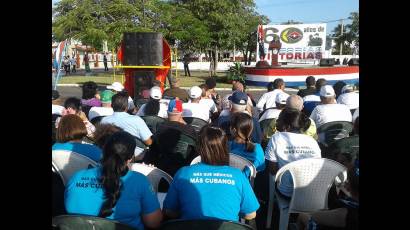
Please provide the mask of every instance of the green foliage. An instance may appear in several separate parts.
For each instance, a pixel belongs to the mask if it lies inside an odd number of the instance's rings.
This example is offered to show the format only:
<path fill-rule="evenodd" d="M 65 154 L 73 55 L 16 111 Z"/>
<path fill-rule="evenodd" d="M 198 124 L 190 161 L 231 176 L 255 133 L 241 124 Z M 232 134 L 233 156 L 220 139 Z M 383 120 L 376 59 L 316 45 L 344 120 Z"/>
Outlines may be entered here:
<path fill-rule="evenodd" d="M 245 72 L 245 69 L 240 62 L 235 62 L 233 66 L 230 67 L 228 71 L 227 78 L 230 81 L 236 81 L 245 82 L 246 76 L 244 70 Z"/>
<path fill-rule="evenodd" d="M 343 55 L 348 55 L 353 53 L 353 49 L 351 47 L 352 44 L 355 44 L 358 48 L 359 44 L 359 17 L 358 12 L 351 12 L 350 15 L 349 19 L 351 19 L 353 23 L 349 24 L 344 24 L 343 30 L 343 34 L 341 36 L 341 24 L 339 24 L 334 28 L 333 32 L 333 36 L 335 39 L 336 46 L 334 47 L 333 54 L 339 54 L 340 52 L 340 44 L 344 44 L 342 46 Z"/>

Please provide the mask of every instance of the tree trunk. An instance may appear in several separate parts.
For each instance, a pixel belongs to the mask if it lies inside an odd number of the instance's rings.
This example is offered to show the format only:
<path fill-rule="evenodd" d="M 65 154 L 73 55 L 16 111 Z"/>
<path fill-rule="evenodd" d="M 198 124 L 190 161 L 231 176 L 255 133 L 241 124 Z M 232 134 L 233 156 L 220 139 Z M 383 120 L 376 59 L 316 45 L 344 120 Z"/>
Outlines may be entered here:
<path fill-rule="evenodd" d="M 212 75 L 213 63 L 212 50 L 208 50 L 209 56 L 208 60 L 210 61 L 209 73 L 209 77 L 213 76 Z"/>
<path fill-rule="evenodd" d="M 248 65 L 252 64 L 251 63 L 252 51 L 249 51 L 248 60 Z"/>
<path fill-rule="evenodd" d="M 214 57 L 213 73 L 213 76 L 216 76 L 216 70 L 217 68 L 219 55 L 218 54 L 218 48 L 219 47 L 215 46 Z"/>

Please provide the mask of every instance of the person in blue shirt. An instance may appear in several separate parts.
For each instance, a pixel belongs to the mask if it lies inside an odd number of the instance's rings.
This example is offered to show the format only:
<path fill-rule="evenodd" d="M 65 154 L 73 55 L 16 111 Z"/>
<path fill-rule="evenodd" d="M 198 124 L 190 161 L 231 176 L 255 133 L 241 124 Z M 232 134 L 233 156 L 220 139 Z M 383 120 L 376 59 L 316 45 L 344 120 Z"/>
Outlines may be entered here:
<path fill-rule="evenodd" d="M 200 132 L 197 146 L 202 162 L 190 166 L 182 167 L 175 175 L 163 204 L 163 209 L 166 216 L 170 218 L 178 218 L 187 220 L 192 219 L 217 219 L 231 221 L 238 221 L 240 217 L 249 220 L 256 218 L 256 212 L 260 206 L 248 180 L 240 170 L 229 166 L 228 140 L 224 131 L 220 128 L 207 125 L 202 128 Z"/>
<path fill-rule="evenodd" d="M 247 159 L 254 164 L 258 172 L 265 170 L 265 163 L 264 152 L 260 144 L 251 142 L 250 138 L 253 128 L 253 122 L 252 117 L 245 113 L 234 113 L 231 118 L 230 125 L 230 129 L 233 140 L 229 141 L 230 153 L 238 155 Z"/>
<path fill-rule="evenodd" d="M 102 152 L 100 148 L 94 145 L 90 144 L 86 144 L 82 143 L 82 139 L 87 136 L 87 130 L 85 125 L 82 119 L 77 115 L 69 114 L 62 117 L 59 123 L 56 133 L 56 143 L 52 146 L 52 150 L 66 150 L 78 153 L 87 157 L 97 162 L 102 158 Z"/>
<path fill-rule="evenodd" d="M 98 216 L 104 218 L 112 219 L 137 229 L 144 229 L 144 225 L 149 228 L 158 228 L 162 219 L 162 215 L 157 197 L 146 176 L 134 171 L 130 171 L 128 166 L 134 154 L 134 150 L 136 146 L 136 141 L 134 137 L 125 131 L 119 131 L 109 137 L 103 149 L 103 156 L 100 167 L 78 171 L 69 181 L 65 190 L 65 206 L 67 213 L 74 214 Z"/>
<path fill-rule="evenodd" d="M 146 124 L 143 119 L 135 115 L 131 115 L 127 113 L 128 107 L 128 94 L 121 92 L 119 92 L 112 97 L 112 102 L 111 104 L 114 112 L 113 115 L 104 117 L 101 121 L 101 124 L 112 124 L 121 128 L 135 137 L 141 140 L 147 145 L 152 145 L 152 133 Z"/>

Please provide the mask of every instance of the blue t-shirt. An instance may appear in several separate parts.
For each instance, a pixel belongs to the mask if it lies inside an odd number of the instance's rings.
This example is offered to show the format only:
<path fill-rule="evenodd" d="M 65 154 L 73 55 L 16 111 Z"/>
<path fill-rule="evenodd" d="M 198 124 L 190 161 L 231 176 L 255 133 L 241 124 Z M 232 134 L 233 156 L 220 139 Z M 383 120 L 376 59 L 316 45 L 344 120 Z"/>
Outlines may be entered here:
<path fill-rule="evenodd" d="M 199 163 L 191 166 L 182 167 L 175 175 L 163 204 L 163 208 L 181 213 L 181 219 L 219 219 L 231 221 L 238 221 L 240 216 L 254 212 L 259 208 L 259 204 L 247 178 L 242 173 L 240 170 L 229 166 L 216 166 Z"/>
<path fill-rule="evenodd" d="M 157 197 L 150 183 L 145 176 L 137 172 L 132 171 L 128 171 L 126 175 L 121 178 L 122 189 L 118 200 L 111 215 L 106 218 L 112 219 L 131 226 L 138 229 L 144 229 L 144 226 L 141 220 L 141 215 L 149 214 L 159 209 L 160 207 Z M 101 167 L 97 168 L 82 170 L 74 174 L 66 186 L 65 195 L 65 205 L 66 211 L 70 214 L 80 214 L 98 216 L 104 200 L 104 193 L 102 187 L 97 178 L 99 178 L 101 174 Z"/>
<path fill-rule="evenodd" d="M 52 146 L 52 150 L 66 150 L 78 153 L 79 154 L 83 155 L 97 162 L 99 162 L 102 157 L 102 150 L 98 147 L 96 145 L 79 143 L 67 142 L 65 143 L 56 143 Z"/>
<path fill-rule="evenodd" d="M 143 119 L 138 116 L 134 115 L 131 115 L 125 112 L 114 112 L 113 115 L 104 117 L 101 121 L 101 124 L 112 124 L 121 128 L 125 131 L 138 138 L 144 141 L 148 140 L 153 134 L 152 133 L 148 127 Z"/>
<path fill-rule="evenodd" d="M 246 150 L 246 146 L 245 144 L 241 144 L 234 141 L 229 141 L 230 152 L 245 158 L 252 162 L 256 168 L 257 171 L 259 172 L 264 170 L 266 166 L 265 165 L 265 161 L 264 152 L 260 144 L 254 142 L 255 148 L 253 152 L 247 152 Z"/>

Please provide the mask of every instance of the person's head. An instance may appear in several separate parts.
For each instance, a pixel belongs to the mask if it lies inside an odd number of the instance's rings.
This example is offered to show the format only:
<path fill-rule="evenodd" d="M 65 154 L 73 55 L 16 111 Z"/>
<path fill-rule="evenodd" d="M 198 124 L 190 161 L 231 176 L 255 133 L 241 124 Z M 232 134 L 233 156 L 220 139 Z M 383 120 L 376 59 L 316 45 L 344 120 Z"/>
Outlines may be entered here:
<path fill-rule="evenodd" d="M 128 171 L 128 165 L 133 157 L 136 145 L 136 138 L 127 132 L 123 131 L 118 131 L 120 132 L 116 132 L 109 137 L 106 142 L 103 149 L 103 156 L 101 160 L 102 171 L 101 176 L 99 180 L 103 187 L 105 199 L 100 210 L 99 217 L 106 217 L 111 215 L 113 211 L 112 209 L 116 204 L 118 200 L 120 195 L 121 184 L 120 177 L 125 176 Z"/>
<path fill-rule="evenodd" d="M 178 79 L 175 77 L 173 77 L 170 82 L 171 89 L 172 88 L 178 88 L 179 86 L 179 79 Z"/>
<path fill-rule="evenodd" d="M 274 89 L 283 89 L 281 90 L 285 89 L 285 83 L 283 79 L 282 78 L 278 78 L 273 81 L 273 85 Z"/>
<path fill-rule="evenodd" d="M 211 91 L 212 90 L 216 87 L 216 82 L 215 78 L 211 77 L 209 78 L 207 78 L 205 82 L 205 83 Z"/>
<path fill-rule="evenodd" d="M 100 97 L 101 95 L 101 100 L 103 108 L 104 107 L 111 107 L 111 104 L 112 98 L 114 95 L 114 93 L 110 90 L 105 90 L 101 93 Z"/>
<path fill-rule="evenodd" d="M 286 101 L 286 108 L 293 109 L 295 109 L 299 111 L 302 111 L 303 107 L 303 100 L 299 95 L 293 94 L 289 96 Z"/>
<path fill-rule="evenodd" d="M 113 109 L 114 112 L 126 112 L 128 108 L 128 96 L 126 93 L 120 92 L 112 96 L 111 105 Z"/>
<path fill-rule="evenodd" d="M 104 146 L 108 138 L 113 134 L 120 131 L 123 131 L 123 129 L 112 124 L 101 124 L 101 123 L 96 126 L 96 129 L 94 133 L 94 144 L 103 149 Z"/>
<path fill-rule="evenodd" d="M 322 78 L 321 78 L 317 80 L 315 86 L 317 92 L 319 92 L 322 86 L 326 85 L 327 83 L 326 79 Z"/>
<path fill-rule="evenodd" d="M 69 99 L 68 97 L 64 103 L 64 106 L 67 112 L 67 114 L 77 114 L 81 112 L 81 100 L 78 98 L 74 97 L 70 97 Z"/>
<path fill-rule="evenodd" d="M 253 130 L 253 122 L 252 118 L 249 114 L 245 113 L 234 113 L 231 118 L 230 123 L 230 132 L 235 140 L 239 140 L 241 142 L 246 144 L 246 151 L 249 152 L 253 152 L 255 148 L 255 145 L 251 142 L 250 138 Z"/>
<path fill-rule="evenodd" d="M 232 95 L 228 98 L 231 102 L 232 103 L 231 110 L 233 112 L 244 112 L 246 109 L 248 97 L 247 94 L 241 91 L 234 91 Z"/>
<path fill-rule="evenodd" d="M 310 124 L 310 119 L 305 114 L 300 111 L 293 109 L 285 108 L 279 115 L 279 116 L 276 122 L 276 127 L 278 131 L 283 132 L 294 132 L 298 133 L 300 132 L 304 132 L 309 128 Z"/>
<path fill-rule="evenodd" d="M 82 87 L 82 99 L 86 99 L 87 100 L 93 98 L 94 98 L 97 93 L 98 86 L 95 82 L 91 81 L 87 82 L 85 82 Z"/>
<path fill-rule="evenodd" d="M 326 86 L 322 86 L 320 90 L 320 97 L 322 104 L 330 104 L 335 103 L 335 92 L 332 86 L 328 85 L 324 85 Z"/>
<path fill-rule="evenodd" d="M 339 95 L 343 93 L 342 90 L 342 89 L 346 84 L 345 82 L 341 81 L 337 81 L 333 86 L 333 88 L 335 92 L 336 97 L 337 99 Z"/>
<path fill-rule="evenodd" d="M 188 94 L 191 100 L 191 102 L 196 103 L 198 103 L 200 100 L 203 93 L 203 91 L 200 87 L 196 86 L 194 86 L 190 88 Z"/>
<path fill-rule="evenodd" d="M 52 99 L 53 101 L 58 99 L 60 96 L 58 91 L 56 90 L 52 90 Z"/>
<path fill-rule="evenodd" d="M 306 86 L 309 87 L 314 87 L 316 82 L 314 77 L 312 76 L 308 76 L 306 79 Z"/>
<path fill-rule="evenodd" d="M 116 92 L 122 92 L 124 90 L 124 86 L 119 82 L 113 82 L 112 85 L 107 86 L 107 89 L 110 89 L 115 91 Z"/>
<path fill-rule="evenodd" d="M 270 92 L 274 90 L 275 88 L 274 87 L 274 83 L 273 82 L 269 82 L 267 86 L 267 91 Z"/>
<path fill-rule="evenodd" d="M 160 100 L 162 98 L 162 94 L 161 89 L 159 86 L 153 86 L 150 90 L 150 98 L 151 98 L 155 100 Z"/>
<path fill-rule="evenodd" d="M 182 101 L 178 98 L 170 100 L 170 101 L 168 105 L 168 111 L 167 109 L 168 115 L 168 120 L 171 121 L 175 121 L 179 122 L 184 123 L 182 117 L 182 111 L 183 113 L 182 105 Z"/>
<path fill-rule="evenodd" d="M 202 91 L 202 95 L 200 95 L 204 98 L 208 98 L 210 94 L 208 86 L 206 84 L 202 84 L 198 87 L 200 87 Z"/>
<path fill-rule="evenodd" d="M 234 83 L 232 89 L 232 91 L 239 91 L 244 92 L 244 87 L 242 83 L 238 81 Z"/>
<path fill-rule="evenodd" d="M 354 87 L 355 86 L 351 85 L 348 84 L 344 86 L 341 90 L 341 94 L 353 92 L 354 91 Z"/>
<path fill-rule="evenodd" d="M 86 135 L 87 137 L 87 130 L 85 125 L 83 121 L 79 116 L 72 114 L 67 114 L 69 115 L 62 116 L 57 128 L 56 133 L 56 141 L 60 143 L 65 143 L 71 141 L 81 141 Z"/>
<path fill-rule="evenodd" d="M 199 137 L 197 140 L 197 152 L 201 157 L 201 161 L 206 164 L 211 165 L 229 165 L 228 139 L 226 134 L 221 128 L 217 127 L 213 127 L 208 124 L 201 129 L 199 133 Z"/>
<path fill-rule="evenodd" d="M 285 108 L 286 107 L 286 103 L 289 96 L 290 95 L 284 92 L 281 92 L 277 94 L 275 99 L 276 107 L 276 108 L 281 110 Z"/>

